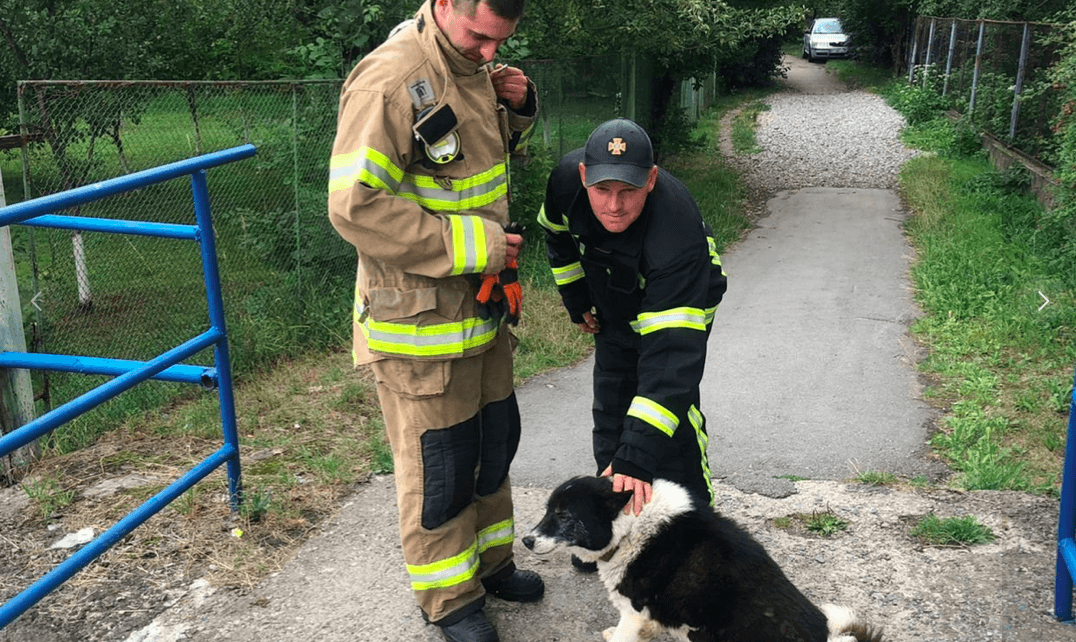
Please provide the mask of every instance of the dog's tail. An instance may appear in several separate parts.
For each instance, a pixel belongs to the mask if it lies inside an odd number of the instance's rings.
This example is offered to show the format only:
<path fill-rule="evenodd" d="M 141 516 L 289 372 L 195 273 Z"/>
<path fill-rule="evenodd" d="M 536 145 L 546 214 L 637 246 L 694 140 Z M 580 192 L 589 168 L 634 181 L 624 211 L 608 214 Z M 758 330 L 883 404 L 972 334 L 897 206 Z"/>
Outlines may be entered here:
<path fill-rule="evenodd" d="M 846 607 L 830 604 L 825 604 L 820 607 L 827 619 L 829 634 L 826 642 L 883 642 L 881 630 L 867 624 L 859 619 L 854 611 Z"/>

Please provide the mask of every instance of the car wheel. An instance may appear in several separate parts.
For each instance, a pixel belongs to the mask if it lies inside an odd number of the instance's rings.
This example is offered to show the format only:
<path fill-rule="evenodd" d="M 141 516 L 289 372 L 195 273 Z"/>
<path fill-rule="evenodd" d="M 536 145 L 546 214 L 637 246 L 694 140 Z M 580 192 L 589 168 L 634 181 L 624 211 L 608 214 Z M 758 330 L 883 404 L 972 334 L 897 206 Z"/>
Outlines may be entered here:
<path fill-rule="evenodd" d="M 809 59 L 809 56 L 808 51 L 805 47 L 802 52 L 802 58 L 805 59 Z"/>
<path fill-rule="evenodd" d="M 813 56 L 813 52 L 809 49 L 808 49 L 805 57 L 807 58 L 808 62 L 812 63 L 816 62 L 817 59 Z"/>

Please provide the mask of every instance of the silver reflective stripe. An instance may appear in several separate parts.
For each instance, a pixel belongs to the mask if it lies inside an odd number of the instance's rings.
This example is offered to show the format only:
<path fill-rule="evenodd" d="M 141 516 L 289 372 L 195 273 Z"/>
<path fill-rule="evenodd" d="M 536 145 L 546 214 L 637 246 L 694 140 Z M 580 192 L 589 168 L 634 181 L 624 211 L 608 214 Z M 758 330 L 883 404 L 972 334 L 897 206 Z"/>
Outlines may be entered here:
<path fill-rule="evenodd" d="M 671 328 L 681 328 L 697 330 L 705 330 L 707 323 L 706 312 L 697 308 L 682 307 L 658 312 L 640 313 L 635 321 L 630 322 L 632 328 L 642 336 L 659 330 Z"/>
<path fill-rule="evenodd" d="M 704 417 L 699 409 L 692 405 L 688 411 L 688 419 L 695 430 L 698 444 L 700 449 L 701 465 L 702 471 L 709 495 L 709 502 L 712 507 L 714 500 L 714 491 L 711 472 L 708 459 L 708 436 L 704 429 Z"/>
<path fill-rule="evenodd" d="M 406 173 L 399 185 L 397 195 L 417 203 L 433 211 L 460 211 L 479 208 L 491 204 L 507 194 L 507 175 L 504 164 L 499 164 L 492 169 L 467 179 L 452 179 L 453 189 L 446 189 L 437 184 L 431 177 Z"/>
<path fill-rule="evenodd" d="M 561 286 L 567 285 L 585 277 L 585 273 L 582 267 L 581 263 L 577 262 L 560 267 L 553 267 L 552 270 L 556 285 Z"/>
<path fill-rule="evenodd" d="M 411 579 L 412 588 L 417 591 L 454 586 L 473 578 L 478 569 L 479 560 L 476 542 L 461 554 L 441 561 L 424 565 L 406 565 Z"/>
<path fill-rule="evenodd" d="M 463 216 L 455 215 L 445 217 L 449 222 L 452 233 L 453 253 L 453 266 L 451 274 L 456 275 L 482 272 L 487 266 L 487 251 L 485 227 L 481 220 L 475 216 Z"/>
<path fill-rule="evenodd" d="M 626 415 L 633 416 L 649 424 L 669 436 L 673 435 L 678 425 L 678 420 L 676 416 L 658 403 L 644 397 L 636 396 L 632 402 Z"/>
<path fill-rule="evenodd" d="M 514 540 L 514 520 L 510 518 L 501 522 L 492 525 L 483 530 L 478 533 L 478 550 L 480 554 L 485 551 L 496 546 L 505 545 L 511 545 Z"/>

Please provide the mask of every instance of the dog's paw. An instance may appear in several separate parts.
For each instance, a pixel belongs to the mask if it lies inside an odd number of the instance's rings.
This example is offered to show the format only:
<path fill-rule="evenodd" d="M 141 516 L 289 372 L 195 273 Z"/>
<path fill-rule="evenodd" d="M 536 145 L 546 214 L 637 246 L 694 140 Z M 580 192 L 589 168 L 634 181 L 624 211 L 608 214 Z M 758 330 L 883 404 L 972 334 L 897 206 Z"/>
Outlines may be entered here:
<path fill-rule="evenodd" d="M 640 631 L 637 639 L 641 642 L 646 642 L 653 639 L 655 637 L 660 633 L 660 626 L 653 620 L 647 620 Z"/>
<path fill-rule="evenodd" d="M 614 627 L 610 627 L 604 630 L 602 634 L 603 639 L 607 642 L 611 639 L 616 629 L 615 625 Z"/>

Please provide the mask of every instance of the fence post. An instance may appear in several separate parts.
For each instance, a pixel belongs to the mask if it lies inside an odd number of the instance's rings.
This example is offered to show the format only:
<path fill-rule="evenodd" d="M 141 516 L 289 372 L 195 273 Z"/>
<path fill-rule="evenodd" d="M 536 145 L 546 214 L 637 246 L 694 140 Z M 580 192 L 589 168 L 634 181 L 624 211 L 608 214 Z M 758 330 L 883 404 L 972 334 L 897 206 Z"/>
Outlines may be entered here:
<path fill-rule="evenodd" d="M 975 110 L 976 92 L 981 68 L 985 26 L 985 21 L 980 20 L 973 76 L 969 108 L 969 118 Z"/>
<path fill-rule="evenodd" d="M 908 82 L 912 83 L 914 79 L 914 72 L 915 62 L 917 58 L 918 52 L 919 21 L 922 18 L 917 18 L 917 23 L 912 32 L 913 43 L 910 49 L 908 69 Z"/>
<path fill-rule="evenodd" d="M 1030 23 L 1024 23 L 1024 28 L 1016 81 L 1014 89 L 1014 97 L 1010 123 L 1009 140 L 1011 141 L 1015 138 L 1016 128 L 1019 116 L 1020 98 L 1030 42 Z"/>
<path fill-rule="evenodd" d="M 935 34 L 936 18 L 931 18 L 931 20 L 928 35 L 924 67 L 923 82 L 924 89 L 927 85 L 929 73 L 929 68 L 932 63 L 933 57 L 933 41 Z"/>
<path fill-rule="evenodd" d="M 300 179 L 299 170 L 299 141 L 298 130 L 299 126 L 298 103 L 298 85 L 293 84 L 291 88 L 292 92 L 292 111 L 293 121 L 292 125 L 293 153 L 293 176 L 294 180 L 293 191 L 295 210 L 294 232 L 295 236 L 295 269 L 298 281 L 296 291 L 303 292 L 303 263 L 300 220 L 302 214 L 301 210 L 299 190 Z"/>
<path fill-rule="evenodd" d="M 950 78 L 952 63 L 954 57 L 957 28 L 957 20 L 953 19 L 951 27 L 950 40 L 943 89 L 942 94 L 944 97 L 947 93 Z"/>
<path fill-rule="evenodd" d="M 9 225 L 0 228 L 0 313 L 0 350 L 26 352 L 21 302 L 18 290 Z M 34 419 L 33 391 L 29 371 L 22 369 L 2 369 L 0 379 L 2 398 L 0 402 L 0 434 L 7 434 Z M 0 483 L 9 483 L 18 479 L 24 470 L 39 454 L 39 447 L 36 441 L 0 458 Z M 6 201 L 2 176 L 0 176 L 0 208 L 6 207 Z"/>

